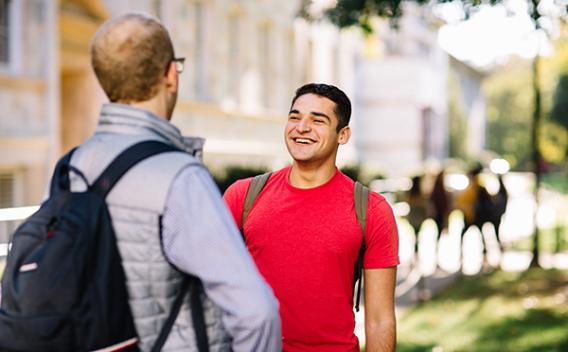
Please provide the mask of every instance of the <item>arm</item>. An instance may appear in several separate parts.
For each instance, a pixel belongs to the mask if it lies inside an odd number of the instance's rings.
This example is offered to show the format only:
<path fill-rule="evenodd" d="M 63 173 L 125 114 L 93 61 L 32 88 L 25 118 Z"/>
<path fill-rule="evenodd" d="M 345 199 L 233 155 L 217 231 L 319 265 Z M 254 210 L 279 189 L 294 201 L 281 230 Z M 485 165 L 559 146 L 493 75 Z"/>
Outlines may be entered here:
<path fill-rule="evenodd" d="M 396 325 L 394 305 L 394 295 L 396 280 L 396 267 L 400 262 L 398 255 L 398 230 L 392 209 L 384 199 L 375 193 L 371 193 L 367 218 L 367 231 L 366 235 L 368 246 L 364 257 L 365 311 L 366 352 L 381 352 L 394 351 L 396 344 Z"/>
<path fill-rule="evenodd" d="M 365 289 L 365 318 L 366 352 L 384 352 L 395 351 L 396 341 L 396 322 L 394 304 L 394 294 L 396 279 L 396 267 L 388 267 L 390 268 L 372 269 L 367 269 L 364 271 Z"/>
<path fill-rule="evenodd" d="M 245 247 L 233 220 L 222 200 L 220 193 L 206 170 L 198 166 L 189 166 L 176 177 L 170 189 L 162 222 L 163 226 L 162 239 L 165 254 L 168 260 L 182 271 L 197 276 L 202 280 L 206 295 L 223 311 L 223 325 L 232 337 L 234 351 L 276 351 L 281 349 L 281 336 L 278 304 L 271 290 L 261 277 Z"/>

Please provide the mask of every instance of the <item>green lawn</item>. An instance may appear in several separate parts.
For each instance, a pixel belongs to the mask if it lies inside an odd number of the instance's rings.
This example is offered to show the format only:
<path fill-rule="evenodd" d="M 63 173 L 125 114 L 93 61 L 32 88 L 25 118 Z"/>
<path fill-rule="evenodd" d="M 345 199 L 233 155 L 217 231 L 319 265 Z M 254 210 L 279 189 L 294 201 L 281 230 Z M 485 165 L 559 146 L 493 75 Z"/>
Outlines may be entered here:
<path fill-rule="evenodd" d="M 523 273 L 508 273 L 500 271 L 485 275 L 465 278 L 443 292 L 437 295 L 430 301 L 407 312 L 400 320 L 398 326 L 398 351 L 493 351 L 497 352 L 506 351 L 520 352 L 525 351 L 568 351 L 568 271 L 532 269 Z"/>
<path fill-rule="evenodd" d="M 539 243 L 541 252 L 556 253 L 568 250 L 568 227 L 564 226 L 559 226 L 552 229 L 541 229 L 540 232 Z M 532 251 L 534 238 L 532 237 L 524 237 L 510 244 L 511 249 L 517 251 Z"/>
<path fill-rule="evenodd" d="M 566 174 L 567 173 L 557 172 L 555 173 L 550 173 L 543 175 L 542 184 L 547 187 L 555 190 L 566 195 L 568 194 L 568 178 Z"/>

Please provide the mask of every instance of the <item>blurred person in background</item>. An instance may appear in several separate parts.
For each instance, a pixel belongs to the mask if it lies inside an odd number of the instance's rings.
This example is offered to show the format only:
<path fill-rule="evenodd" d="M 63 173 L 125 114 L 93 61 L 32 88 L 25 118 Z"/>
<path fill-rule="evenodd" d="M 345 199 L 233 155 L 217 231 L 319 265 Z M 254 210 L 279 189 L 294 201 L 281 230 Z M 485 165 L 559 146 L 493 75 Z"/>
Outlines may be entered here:
<path fill-rule="evenodd" d="M 111 191 L 107 199 L 125 272 L 130 304 L 138 337 L 138 348 L 148 352 L 154 344 L 186 275 L 193 275 L 202 281 L 206 328 L 211 351 L 278 351 L 281 345 L 277 302 L 270 289 L 262 279 L 249 255 L 210 175 L 197 156 L 201 153 L 202 141 L 182 136 L 178 128 L 170 122 L 177 98 L 179 85 L 178 76 L 183 70 L 183 59 L 176 58 L 170 37 L 166 29 L 156 18 L 139 13 L 129 13 L 107 21 L 96 33 L 91 44 L 91 60 L 97 79 L 111 102 L 103 105 L 94 135 L 76 149 L 70 164 L 82 171 L 90 185 L 119 153 L 138 142 L 156 140 L 178 148 L 180 152 L 164 153 L 151 157 L 130 169 Z M 185 299 L 164 346 L 163 351 L 197 350 L 189 300 Z M 77 176 L 71 186 L 73 191 L 85 188 L 85 184 Z"/>
<path fill-rule="evenodd" d="M 450 196 L 445 187 L 445 171 L 443 168 L 436 176 L 433 188 L 430 195 L 431 209 L 432 215 L 437 227 L 437 245 L 438 245 L 443 232 L 447 232 L 449 221 L 449 214 L 451 209 Z"/>
<path fill-rule="evenodd" d="M 407 217 L 408 222 L 412 226 L 415 236 L 414 255 L 413 259 L 415 265 L 418 261 L 419 239 L 419 233 L 423 222 L 427 219 L 430 212 L 430 206 L 428 197 L 422 193 L 422 176 L 414 176 L 411 180 L 411 187 L 406 196 L 406 201 L 409 206 L 409 213 Z"/>
<path fill-rule="evenodd" d="M 272 173 L 243 222 L 244 203 L 252 178 L 238 181 L 228 188 L 224 197 L 245 239 L 247 245 L 260 271 L 271 286 L 280 303 L 283 338 L 283 350 L 287 352 L 311 351 L 332 352 L 359 351 L 359 341 L 354 333 L 355 321 L 353 310 L 354 269 L 362 243 L 362 230 L 356 216 L 354 201 L 354 181 L 339 171 L 336 162 L 338 148 L 349 141 L 351 131 L 348 125 L 351 113 L 351 103 L 343 91 L 331 85 L 311 83 L 300 87 L 293 98 L 284 132 L 285 143 L 293 160 L 292 165 Z M 394 308 L 394 293 L 396 278 L 396 267 L 399 263 L 397 226 L 391 207 L 380 194 L 369 192 L 364 241 L 366 248 L 363 255 L 366 351 L 394 351 L 396 342 L 396 322 Z"/>
<path fill-rule="evenodd" d="M 432 215 L 437 227 L 438 234 L 437 238 L 439 242 L 442 232 L 447 231 L 448 225 L 448 219 L 451 208 L 450 203 L 450 197 L 448 193 L 445 188 L 444 177 L 445 179 L 445 170 L 442 169 L 437 175 L 434 184 L 430 197 L 430 199 L 432 206 Z"/>
<path fill-rule="evenodd" d="M 487 252 L 487 244 L 482 231 L 483 224 L 491 220 L 493 209 L 492 198 L 484 186 L 480 184 L 479 176 L 483 168 L 481 164 L 477 164 L 468 171 L 468 175 L 469 183 L 467 187 L 456 199 L 456 208 L 462 211 L 464 216 L 464 226 L 461 232 L 462 246 L 463 244 L 463 237 L 470 227 L 475 226 L 479 229 L 483 247 L 483 257 L 485 263 Z M 463 258 L 463 247 L 460 247 L 460 258 Z"/>
<path fill-rule="evenodd" d="M 503 174 L 497 174 L 499 185 L 499 189 L 497 193 L 492 196 L 492 202 L 493 210 L 491 214 L 490 221 L 493 225 L 495 230 L 496 238 L 498 242 L 501 252 L 503 252 L 503 245 L 500 236 L 500 227 L 503 215 L 506 211 L 507 206 L 508 202 L 508 192 L 504 184 L 503 179 Z"/>

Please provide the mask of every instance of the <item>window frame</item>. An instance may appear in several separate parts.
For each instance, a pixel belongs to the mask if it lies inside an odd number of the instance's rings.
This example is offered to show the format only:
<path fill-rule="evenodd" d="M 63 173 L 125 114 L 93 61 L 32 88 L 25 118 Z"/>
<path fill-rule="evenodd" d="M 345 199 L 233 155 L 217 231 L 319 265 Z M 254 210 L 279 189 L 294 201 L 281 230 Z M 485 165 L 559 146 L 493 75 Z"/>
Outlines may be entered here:
<path fill-rule="evenodd" d="M 199 0 L 192 3 L 192 20 L 195 26 L 192 40 L 193 66 L 193 82 L 192 87 L 194 99 L 200 101 L 206 101 L 208 97 L 208 92 L 207 75 L 208 77 L 207 52 L 208 49 L 207 44 L 208 28 L 207 28 L 209 12 L 208 4 Z"/>
<path fill-rule="evenodd" d="M 0 74 L 17 74 L 21 72 L 22 62 L 22 56 L 21 52 L 22 46 L 22 20 L 21 16 L 22 12 L 22 1 L 14 0 L 0 0 L 6 4 L 7 8 L 8 35 L 7 46 L 8 56 L 7 61 L 0 61 Z"/>

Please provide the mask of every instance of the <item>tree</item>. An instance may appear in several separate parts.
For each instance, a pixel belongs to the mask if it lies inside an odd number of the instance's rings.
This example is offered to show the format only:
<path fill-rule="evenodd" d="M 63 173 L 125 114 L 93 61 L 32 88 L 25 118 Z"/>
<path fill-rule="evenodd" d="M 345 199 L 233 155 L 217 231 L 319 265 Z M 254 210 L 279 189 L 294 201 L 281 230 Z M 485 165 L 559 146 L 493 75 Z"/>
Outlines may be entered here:
<path fill-rule="evenodd" d="M 528 128 L 531 120 L 532 88 L 525 83 L 530 81 L 530 62 L 515 58 L 489 76 L 483 83 L 483 90 L 487 100 L 487 130 L 491 132 L 487 134 L 487 148 L 502 156 L 509 161 L 513 170 L 524 171 L 530 169 L 531 149 L 530 132 Z"/>
<path fill-rule="evenodd" d="M 551 110 L 550 115 L 551 119 L 568 130 L 568 72 L 564 73 L 559 77 L 557 85 L 555 90 L 553 106 Z"/>
<path fill-rule="evenodd" d="M 547 118 L 544 119 L 543 130 L 543 144 L 540 145 L 545 159 L 563 167 L 568 172 L 568 137 L 568 105 L 568 41 L 564 38 L 568 38 L 568 25 L 565 24 L 559 28 L 561 34 L 554 44 L 555 50 L 555 55 L 550 57 L 544 58 L 542 63 L 543 71 L 542 79 L 543 95 L 543 103 L 545 111 L 548 111 Z"/>
<path fill-rule="evenodd" d="M 563 73 L 559 78 L 556 87 L 553 100 L 553 104 L 552 108 L 550 112 L 550 116 L 551 120 L 555 122 L 559 125 L 563 127 L 568 132 L 568 73 Z M 568 145 L 565 145 L 564 157 L 568 160 Z"/>
<path fill-rule="evenodd" d="M 370 20 L 374 16 L 390 18 L 394 26 L 397 27 L 397 21 L 403 14 L 400 0 L 337 0 L 336 6 L 326 11 L 326 17 L 340 28 L 355 25 L 360 27 L 364 32 L 369 33 L 373 30 Z M 537 207 L 539 203 L 539 191 L 541 180 L 541 162 L 540 141 L 542 114 L 542 97 L 540 85 L 540 56 L 538 50 L 532 63 L 533 112 L 532 116 L 531 133 L 532 165 L 536 179 L 535 196 Z M 539 7 L 540 0 L 529 0 L 529 13 L 537 32 L 542 31 L 541 24 L 544 18 Z M 491 0 L 487 1 L 477 0 L 461 0 L 466 14 L 480 5 L 488 3 L 492 5 L 502 2 L 499 0 Z M 535 226 L 532 266 L 539 266 L 539 233 L 538 226 Z M 459 0 L 436 0 L 437 4 L 458 1 Z M 428 2 L 424 0 L 413 0 L 422 6 Z M 568 5 L 563 5 L 566 11 Z M 303 11 L 304 15 L 309 11 Z M 536 210 L 535 212 L 535 224 L 536 222 Z"/>
<path fill-rule="evenodd" d="M 338 0 L 336 6 L 326 11 L 326 17 L 333 23 L 341 28 L 357 25 L 366 33 L 371 33 L 373 29 L 370 21 L 373 16 L 377 16 L 390 19 L 393 26 L 396 27 L 398 23 L 398 19 L 404 14 L 401 6 L 402 0 Z M 462 1 L 466 17 L 469 16 L 470 11 L 480 5 L 489 3 L 493 5 L 502 1 L 500 0 L 491 0 L 487 1 L 479 0 L 466 0 Z M 429 4 L 430 0 L 413 0 L 416 4 L 423 5 Z M 445 3 L 454 1 L 456 0 L 436 0 L 437 3 Z"/>

